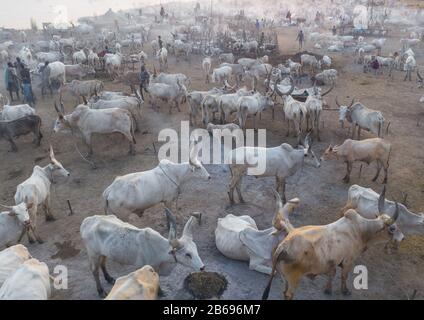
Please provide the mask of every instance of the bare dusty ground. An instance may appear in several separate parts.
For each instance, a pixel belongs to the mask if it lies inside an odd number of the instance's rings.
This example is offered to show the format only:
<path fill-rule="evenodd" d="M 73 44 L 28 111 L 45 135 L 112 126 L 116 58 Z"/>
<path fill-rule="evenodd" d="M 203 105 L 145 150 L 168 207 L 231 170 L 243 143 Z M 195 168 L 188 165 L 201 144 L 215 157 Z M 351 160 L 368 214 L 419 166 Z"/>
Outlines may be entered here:
<path fill-rule="evenodd" d="M 38 225 L 45 243 L 31 245 L 24 241 L 33 256 L 47 263 L 52 271 L 56 265 L 65 265 L 69 271 L 69 290 L 53 290 L 53 299 L 99 299 L 95 287 L 79 232 L 80 224 L 85 217 L 103 213 L 101 194 L 116 176 L 149 169 L 157 165 L 157 160 L 152 145 L 162 127 L 179 129 L 181 120 L 188 120 L 188 110 L 185 104 L 181 113 L 174 110 L 170 116 L 166 105 L 159 111 L 154 111 L 147 100 L 143 107 L 143 120 L 140 124 L 141 132 L 137 134 L 137 156 L 127 156 L 127 144 L 121 136 L 95 136 L 94 160 L 99 168 L 93 170 L 75 151 L 74 142 L 85 152 L 81 141 L 66 134 L 50 135 L 55 116 L 53 102 L 58 96 L 39 101 L 37 109 L 44 122 L 42 148 L 34 149 L 29 136 L 18 140 L 19 154 L 10 153 L 8 143 L 0 142 L 0 202 L 12 204 L 16 186 L 30 175 L 34 165 L 46 165 L 49 141 L 54 146 L 57 157 L 72 174 L 69 179 L 57 182 L 53 187 L 52 204 L 57 220 L 47 224 L 41 214 Z M 388 139 L 393 145 L 388 187 L 388 198 L 400 198 L 403 192 L 408 193 L 408 206 L 415 212 L 424 211 L 424 153 L 423 148 L 424 110 L 418 101 L 422 93 L 415 82 L 403 82 L 403 73 L 397 71 L 394 81 L 389 81 L 386 75 L 376 77 L 362 72 L 360 67 L 353 65 L 352 53 L 331 55 L 339 72 L 337 86 L 326 98 L 333 108 L 336 94 L 342 101 L 349 101 L 352 96 L 374 109 L 380 110 L 391 123 Z M 231 213 L 238 215 L 247 214 L 254 218 L 260 228 L 269 228 L 274 212 L 274 201 L 270 189 L 275 183 L 273 178 L 254 179 L 250 177 L 243 179 L 243 190 L 247 204 L 229 206 L 227 192 L 229 173 L 225 166 L 207 165 L 207 169 L 213 177 L 210 182 L 202 181 L 186 185 L 180 198 L 177 219 L 180 232 L 191 211 L 204 212 L 203 222 L 195 236 L 200 254 L 208 270 L 222 273 L 230 283 L 222 299 L 260 299 L 268 277 L 249 269 L 247 263 L 227 259 L 218 252 L 214 243 L 214 232 L 218 218 Z M 407 299 L 416 289 L 421 300 L 424 296 L 424 282 L 422 278 L 424 267 L 424 237 L 406 238 L 397 252 L 386 254 L 382 245 L 370 248 L 358 259 L 357 264 L 365 265 L 369 272 L 369 290 L 354 290 L 350 299 Z M 340 162 L 324 162 L 320 169 L 305 165 L 301 171 L 288 180 L 287 197 L 300 197 L 301 205 L 291 218 L 295 226 L 310 224 L 326 224 L 337 219 L 339 210 L 345 203 L 349 186 L 341 181 L 346 167 Z M 322 140 L 313 147 L 316 154 L 321 154 L 329 143 L 340 143 L 348 137 L 346 129 L 339 128 L 336 112 L 325 111 L 323 117 Z M 279 105 L 276 120 L 272 122 L 270 110 L 264 113 L 258 127 L 267 129 L 267 146 L 275 146 L 285 142 L 295 144 L 295 138 L 286 138 L 286 124 L 282 120 L 282 109 Z M 314 281 L 304 278 L 294 298 L 300 299 L 346 299 L 339 291 L 339 276 L 337 276 L 332 297 L 323 294 L 325 277 L 317 277 Z M 192 270 L 178 266 L 171 276 L 161 278 L 161 285 L 166 294 L 165 299 L 190 298 L 182 288 L 184 279 Z M 189 65 L 185 60 L 175 64 L 175 58 L 170 57 L 169 72 L 183 72 L 191 77 L 191 89 L 206 88 L 200 67 L 201 57 L 194 57 Z M 146 210 L 144 217 L 131 221 L 139 227 L 152 227 L 167 236 L 163 205 Z M 360 179 L 358 175 L 359 164 L 355 164 L 350 184 L 358 184 L 380 190 L 382 178 L 376 183 L 371 182 L 375 167 L 364 167 Z M 296 53 L 295 30 L 284 28 L 279 38 L 282 54 Z M 122 266 L 109 261 L 110 273 L 116 277 L 132 272 L 136 266 Z M 282 283 L 279 278 L 274 282 L 270 295 L 270 299 L 282 299 Z M 399 36 L 389 38 L 389 46 L 382 54 L 387 54 L 399 46 Z M 106 81 L 107 90 L 129 90 L 123 85 Z M 74 215 L 70 217 L 66 199 L 72 203 Z M 72 111 L 74 102 L 67 100 L 66 111 Z M 416 125 L 418 117 L 423 118 L 421 127 Z M 422 55 L 418 54 L 418 63 L 423 61 Z M 307 49 L 311 50 L 312 44 L 307 42 Z M 363 133 L 363 137 L 370 137 L 369 133 Z M 103 281 L 106 289 L 111 287 Z"/>

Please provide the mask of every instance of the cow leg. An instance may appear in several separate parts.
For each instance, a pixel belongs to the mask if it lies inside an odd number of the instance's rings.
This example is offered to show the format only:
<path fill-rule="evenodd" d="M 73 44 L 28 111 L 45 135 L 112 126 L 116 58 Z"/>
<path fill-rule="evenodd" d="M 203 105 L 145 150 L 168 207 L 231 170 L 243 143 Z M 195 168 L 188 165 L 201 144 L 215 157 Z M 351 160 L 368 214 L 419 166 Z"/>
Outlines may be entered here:
<path fill-rule="evenodd" d="M 230 166 L 231 178 L 229 188 L 230 189 L 228 193 L 230 202 L 232 205 L 234 202 L 234 190 L 238 182 L 241 178 L 241 173 L 237 172 L 237 169 L 233 167 L 232 169 Z"/>
<path fill-rule="evenodd" d="M 8 139 L 11 146 L 11 151 L 13 152 L 17 152 L 18 150 L 18 149 L 14 141 L 13 142 L 13 138 L 9 137 L 11 138 Z"/>
<path fill-rule="evenodd" d="M 389 165 L 388 161 L 385 165 L 384 162 L 382 165 L 384 169 L 385 176 L 383 182 L 383 184 L 387 184 L 388 174 L 388 169 Z"/>
<path fill-rule="evenodd" d="M 39 244 L 45 243 L 44 242 L 41 238 L 36 230 L 36 226 L 31 223 L 31 224 L 30 228 L 35 238 Z M 30 232 L 28 232 L 28 238 L 30 239 Z M 32 243 L 34 243 L 34 241 L 32 238 L 32 242 L 29 240 L 31 244 Z"/>
<path fill-rule="evenodd" d="M 92 156 L 93 154 L 93 150 L 91 142 L 91 134 L 87 134 L 85 135 L 84 136 L 84 141 L 87 146 L 89 150 L 88 156 Z"/>
<path fill-rule="evenodd" d="M 347 286 L 346 281 L 347 283 L 348 274 L 351 269 L 351 265 L 347 266 L 343 264 L 341 267 L 342 267 L 341 280 L 341 291 L 343 295 L 351 295 L 351 293 Z"/>
<path fill-rule="evenodd" d="M 100 266 L 103 273 L 105 279 L 108 283 L 113 285 L 115 283 L 115 279 L 112 277 L 111 277 L 106 268 L 106 256 L 101 256 L 99 260 L 100 260 Z"/>
<path fill-rule="evenodd" d="M 103 288 L 100 281 L 99 274 L 100 261 L 100 257 L 96 256 L 97 257 L 91 257 L 89 256 L 90 261 L 90 265 L 93 276 L 96 283 L 97 293 L 98 291 L 99 296 L 103 298 L 106 297 L 106 293 Z"/>
<path fill-rule="evenodd" d="M 376 174 L 372 180 L 372 181 L 376 181 L 380 173 L 382 167 L 382 163 L 381 165 L 380 160 L 377 160 L 376 162 L 377 166 L 377 170 Z"/>
<path fill-rule="evenodd" d="M 360 140 L 360 136 L 361 128 L 358 124 L 358 140 Z"/>
<path fill-rule="evenodd" d="M 263 264 L 263 259 L 253 256 L 251 256 L 250 259 L 249 264 L 249 268 L 250 270 L 254 270 L 258 272 L 266 274 L 271 275 L 273 269 L 268 266 Z"/>
<path fill-rule="evenodd" d="M 236 189 L 239 199 L 240 203 L 245 203 L 245 201 L 242 196 L 241 191 L 241 186 L 242 178 L 240 178 L 236 184 Z"/>
<path fill-rule="evenodd" d="M 332 282 L 334 277 L 336 273 L 336 267 L 334 266 L 330 271 L 328 274 L 328 281 L 326 287 L 324 291 L 325 294 L 331 295 L 332 293 Z"/>
<path fill-rule="evenodd" d="M 286 202 L 285 189 L 285 179 L 280 177 L 276 176 L 276 179 L 277 191 L 280 195 L 282 198 L 283 204 L 287 203 Z"/>
<path fill-rule="evenodd" d="M 346 162 L 347 166 L 347 171 L 346 175 L 343 179 L 343 180 L 345 183 L 349 183 L 350 179 L 350 176 L 352 168 L 352 163 L 348 161 Z"/>
<path fill-rule="evenodd" d="M 51 211 L 51 202 L 50 193 L 46 198 L 45 202 L 43 204 L 44 209 L 45 213 L 45 217 L 46 221 L 54 221 L 56 220 Z"/>
<path fill-rule="evenodd" d="M 286 136 L 289 137 L 290 131 L 290 120 L 287 120 L 287 132 Z"/>
<path fill-rule="evenodd" d="M 286 288 L 284 292 L 284 296 L 286 300 L 292 300 L 294 296 L 294 293 L 300 281 L 302 276 L 301 272 L 292 269 L 290 273 L 286 273 L 285 272 L 284 277 L 286 280 Z"/>

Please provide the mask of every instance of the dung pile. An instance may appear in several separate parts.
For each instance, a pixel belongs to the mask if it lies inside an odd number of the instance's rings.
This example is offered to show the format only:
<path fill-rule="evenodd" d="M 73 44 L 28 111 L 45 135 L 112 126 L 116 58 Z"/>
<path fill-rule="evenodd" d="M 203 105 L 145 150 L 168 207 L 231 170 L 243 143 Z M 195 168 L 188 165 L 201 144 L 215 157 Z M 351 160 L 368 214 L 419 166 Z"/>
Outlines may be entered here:
<path fill-rule="evenodd" d="M 228 283 L 225 277 L 215 272 L 196 272 L 190 274 L 184 281 L 184 288 L 196 299 L 204 299 L 219 298 L 223 293 L 226 289 Z"/>

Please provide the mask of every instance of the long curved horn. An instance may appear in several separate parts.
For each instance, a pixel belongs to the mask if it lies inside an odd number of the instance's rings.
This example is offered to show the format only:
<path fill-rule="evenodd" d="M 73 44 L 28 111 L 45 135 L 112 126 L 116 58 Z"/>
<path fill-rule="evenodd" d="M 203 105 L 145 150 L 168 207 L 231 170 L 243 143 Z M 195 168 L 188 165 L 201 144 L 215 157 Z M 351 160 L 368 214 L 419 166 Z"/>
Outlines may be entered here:
<path fill-rule="evenodd" d="M 52 145 L 50 143 L 49 150 L 49 156 L 52 161 L 55 157 Z"/>
<path fill-rule="evenodd" d="M 327 91 L 321 94 L 321 98 L 322 97 L 326 95 L 332 91 L 334 87 L 334 83 L 333 83 L 330 89 Z"/>
<path fill-rule="evenodd" d="M 384 210 L 385 203 L 385 199 L 386 185 L 384 185 L 383 189 L 379 197 L 378 204 L 378 208 L 379 214 L 382 214 Z"/>
<path fill-rule="evenodd" d="M 177 228 L 175 216 L 173 214 L 168 208 L 165 208 L 165 213 L 167 218 L 167 222 L 169 231 L 168 240 L 174 249 L 175 248 L 177 244 Z"/>
<path fill-rule="evenodd" d="M 13 207 L 14 206 L 9 206 L 1 204 L 0 205 L 0 206 L 5 208 L 8 209 L 12 209 Z"/>
<path fill-rule="evenodd" d="M 336 105 L 340 108 L 341 106 L 339 102 L 338 103 L 338 98 L 336 95 L 335 101 Z"/>
<path fill-rule="evenodd" d="M 283 96 L 287 96 L 291 94 L 294 90 L 295 86 L 294 85 L 294 81 L 292 77 L 289 77 L 291 84 L 291 88 L 288 90 L 289 91 L 285 93 L 281 92 L 278 88 L 278 84 L 282 81 L 277 81 L 274 86 L 274 89 L 277 93 L 279 95 L 282 97 Z"/>
<path fill-rule="evenodd" d="M 355 102 L 355 98 L 353 96 L 351 103 L 348 107 L 348 109 L 352 107 Z"/>
<path fill-rule="evenodd" d="M 196 162 L 199 150 L 198 143 L 195 141 L 194 140 L 194 144 L 191 150 L 190 151 L 189 158 L 189 162 L 190 164 L 195 166 L 197 161 Z"/>
<path fill-rule="evenodd" d="M 417 68 L 417 76 L 421 82 L 422 81 L 424 80 L 420 74 L 419 72 L 419 68 Z"/>
<path fill-rule="evenodd" d="M 394 223 L 395 223 L 399 216 L 399 209 L 398 202 L 395 202 L 395 212 L 392 218 L 393 222 Z"/>
<path fill-rule="evenodd" d="M 57 104 L 56 100 L 54 103 L 54 107 L 57 113 L 60 115 L 61 113 L 57 105 Z"/>
<path fill-rule="evenodd" d="M 183 230 L 183 234 L 181 234 L 185 237 L 193 238 L 193 231 L 195 220 L 200 221 L 199 219 L 199 215 L 201 218 L 201 214 L 197 212 L 198 213 L 192 213 Z"/>

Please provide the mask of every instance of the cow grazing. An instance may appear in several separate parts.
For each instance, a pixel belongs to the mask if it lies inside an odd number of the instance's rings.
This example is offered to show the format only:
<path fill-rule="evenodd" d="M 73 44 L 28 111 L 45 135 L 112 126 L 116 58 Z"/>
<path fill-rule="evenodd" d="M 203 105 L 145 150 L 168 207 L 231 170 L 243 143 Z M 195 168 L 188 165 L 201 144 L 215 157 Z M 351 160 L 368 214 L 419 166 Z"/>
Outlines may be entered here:
<path fill-rule="evenodd" d="M 19 243 L 25 233 L 30 226 L 30 222 L 29 209 L 25 203 L 21 203 L 21 204 L 13 206 L 4 206 L 9 210 L 6 212 L 0 212 L 0 249 L 6 247 Z M 1 271 L 0 276 L 1 278 Z M 1 287 L 1 281 L 0 284 Z"/>
<path fill-rule="evenodd" d="M 147 265 L 125 276 L 118 278 L 110 292 L 104 300 L 156 300 L 160 289 L 159 286 L 159 276 L 151 266 Z"/>
<path fill-rule="evenodd" d="M 385 120 L 381 112 L 376 110 L 371 109 L 358 102 L 355 103 L 354 98 L 349 106 L 341 105 L 338 101 L 336 96 L 336 103 L 339 108 L 339 121 L 343 129 L 345 118 L 351 125 L 351 131 L 352 129 L 351 137 L 353 140 L 356 131 L 356 127 L 358 127 L 358 139 L 360 139 L 360 133 L 361 129 L 369 131 L 375 134 L 382 139 L 383 135 L 384 123 Z"/>
<path fill-rule="evenodd" d="M 43 136 L 41 132 L 41 118 L 37 115 L 26 115 L 26 116 L 10 121 L 0 121 L 0 139 L 2 138 L 10 142 L 12 152 L 17 152 L 18 149 L 14 141 L 14 138 L 31 133 L 34 135 L 34 143 L 39 147 L 41 143 L 41 140 Z"/>
<path fill-rule="evenodd" d="M 122 264 L 131 265 L 142 267 L 146 265 L 150 265 L 161 275 L 169 275 L 178 262 L 187 267 L 200 271 L 204 269 L 204 265 L 198 254 L 197 248 L 193 238 L 194 225 L 196 217 L 192 216 L 186 224 L 181 238 L 177 239 L 176 221 L 172 213 L 167 208 L 166 211 L 169 229 L 169 236 L 167 240 L 156 231 L 150 228 L 139 229 L 132 225 L 119 220 L 115 215 L 103 216 L 92 216 L 85 219 L 81 224 L 80 231 L 85 247 L 86 247 L 91 269 L 96 283 L 97 290 L 100 296 L 106 296 L 105 292 L 100 282 L 99 275 L 99 268 L 101 268 L 106 281 L 109 283 L 115 283 L 114 278 L 107 272 L 106 265 L 106 260 L 109 259 Z"/>
<path fill-rule="evenodd" d="M 188 181 L 201 178 L 209 180 L 210 176 L 198 158 L 199 145 L 195 144 L 190 151 L 189 162 L 180 163 L 174 163 L 165 159 L 161 160 L 158 166 L 150 170 L 117 177 L 111 185 L 104 190 L 103 195 L 106 214 L 115 214 L 123 210 L 130 212 L 136 213 L 141 216 L 145 210 L 159 203 L 164 203 L 166 207 L 171 208 L 173 201 L 177 201 L 181 191 L 181 185 Z"/>
<path fill-rule="evenodd" d="M 391 150 L 391 144 L 380 138 L 372 138 L 359 141 L 348 139 L 343 142 L 343 144 L 334 147 L 330 145 L 325 151 L 321 159 L 324 160 L 335 158 L 343 160 L 347 165 L 347 172 L 343 180 L 347 184 L 350 180 L 350 174 L 352 170 L 353 163 L 357 161 L 364 162 L 368 164 L 375 161 L 377 164 L 377 171 L 372 181 L 376 181 L 382 168 L 384 169 L 385 175 L 383 182 L 385 184 L 387 183 L 388 169 Z"/>
<path fill-rule="evenodd" d="M 332 282 L 338 266 L 342 268 L 341 283 L 341 290 L 344 295 L 350 294 L 346 284 L 347 277 L 354 265 L 356 259 L 364 250 L 382 237 L 387 238 L 391 236 L 389 229 L 398 218 L 398 208 L 393 218 L 381 213 L 376 219 L 365 219 L 354 210 L 350 209 L 338 220 L 328 225 L 308 226 L 294 228 L 287 219 L 283 225 L 289 233 L 278 246 L 273 254 L 273 265 L 271 276 L 262 298 L 267 299 L 274 276 L 277 270 L 287 283 L 284 293 L 285 299 L 293 299 L 295 291 L 302 277 L 306 275 L 312 277 L 323 274 L 328 275 L 328 280 L 324 293 L 332 294 Z"/>
<path fill-rule="evenodd" d="M 50 297 L 51 293 L 50 278 L 48 266 L 43 262 L 41 262 L 36 259 L 29 259 L 21 264 L 18 268 L 4 283 L 0 290 L 0 300 L 46 300 Z"/>
<path fill-rule="evenodd" d="M 28 209 L 30 214 L 30 224 L 28 232 L 28 236 L 30 243 L 34 242 L 33 234 L 39 243 L 43 243 L 42 239 L 39 236 L 36 231 L 37 221 L 37 210 L 39 205 L 43 205 L 46 217 L 46 221 L 50 221 L 55 220 L 51 208 L 51 195 L 50 188 L 54 178 L 59 176 L 66 177 L 70 176 L 70 174 L 54 156 L 53 148 L 50 145 L 50 152 L 49 157 L 51 163 L 44 167 L 36 166 L 33 169 L 32 175 L 26 180 L 17 186 L 17 189 L 14 198 L 16 204 L 19 205 L 24 203 Z"/>
<path fill-rule="evenodd" d="M 275 248 L 287 234 L 285 229 L 281 225 L 284 216 L 288 216 L 299 204 L 299 199 L 296 198 L 288 201 L 283 207 L 281 199 L 278 193 L 274 191 L 277 202 L 277 208 L 273 220 L 273 226 L 264 230 L 258 230 L 256 223 L 250 216 L 236 216 L 229 214 L 223 218 L 219 218 L 215 232 L 215 242 L 218 249 L 223 255 L 231 259 L 245 261 L 249 261 L 249 269 L 270 275 L 272 270 L 271 267 L 272 253 Z"/>
<path fill-rule="evenodd" d="M 243 176 L 247 173 L 247 169 L 257 163 L 258 156 L 263 155 L 266 160 L 265 172 L 255 176 L 262 177 L 276 176 L 276 180 L 277 190 L 282 196 L 284 203 L 286 202 L 285 191 L 285 180 L 296 173 L 302 166 L 306 159 L 312 158 L 315 166 L 320 168 L 320 162 L 312 150 L 312 140 L 309 133 L 305 138 L 302 144 L 295 148 L 285 142 L 279 146 L 271 148 L 251 147 L 242 147 L 232 150 L 230 162 L 230 169 L 231 177 L 229 195 L 230 202 L 234 204 L 234 191 L 236 188 L 240 202 L 244 202 L 241 192 L 241 181 Z M 252 175 L 255 175 L 253 171 Z"/>
<path fill-rule="evenodd" d="M 6 279 L 10 277 L 24 262 L 32 258 L 26 247 L 20 244 L 6 248 L 0 252 L 0 289 L 6 280 Z"/>
<path fill-rule="evenodd" d="M 129 142 L 129 154 L 135 154 L 134 146 L 136 142 L 134 134 L 135 127 L 134 120 L 130 112 L 127 110 L 116 108 L 95 110 L 90 108 L 86 105 L 78 105 L 71 114 L 64 115 L 64 106 L 62 101 L 60 111 L 55 103 L 55 107 L 58 117 L 55 123 L 54 132 L 58 132 L 69 129 L 73 130 L 78 129 L 82 134 L 84 143 L 86 144 L 89 149 L 89 155 L 93 155 L 93 149 L 91 139 L 93 134 L 100 134 L 121 133 Z"/>
<path fill-rule="evenodd" d="M 353 185 L 349 187 L 347 201 L 341 212 L 343 213 L 349 209 L 354 209 L 362 216 L 369 219 L 374 218 L 378 213 L 378 205 L 379 195 L 374 190 L 357 185 Z M 399 217 L 396 222 L 397 229 L 402 233 L 397 233 L 397 237 L 393 237 L 399 242 L 403 239 L 402 236 L 404 235 L 408 236 L 413 235 L 422 235 L 424 232 L 424 213 L 412 213 L 404 204 L 398 203 L 399 213 Z M 395 202 L 385 199 L 382 212 L 391 217 L 393 217 L 396 209 Z"/>

